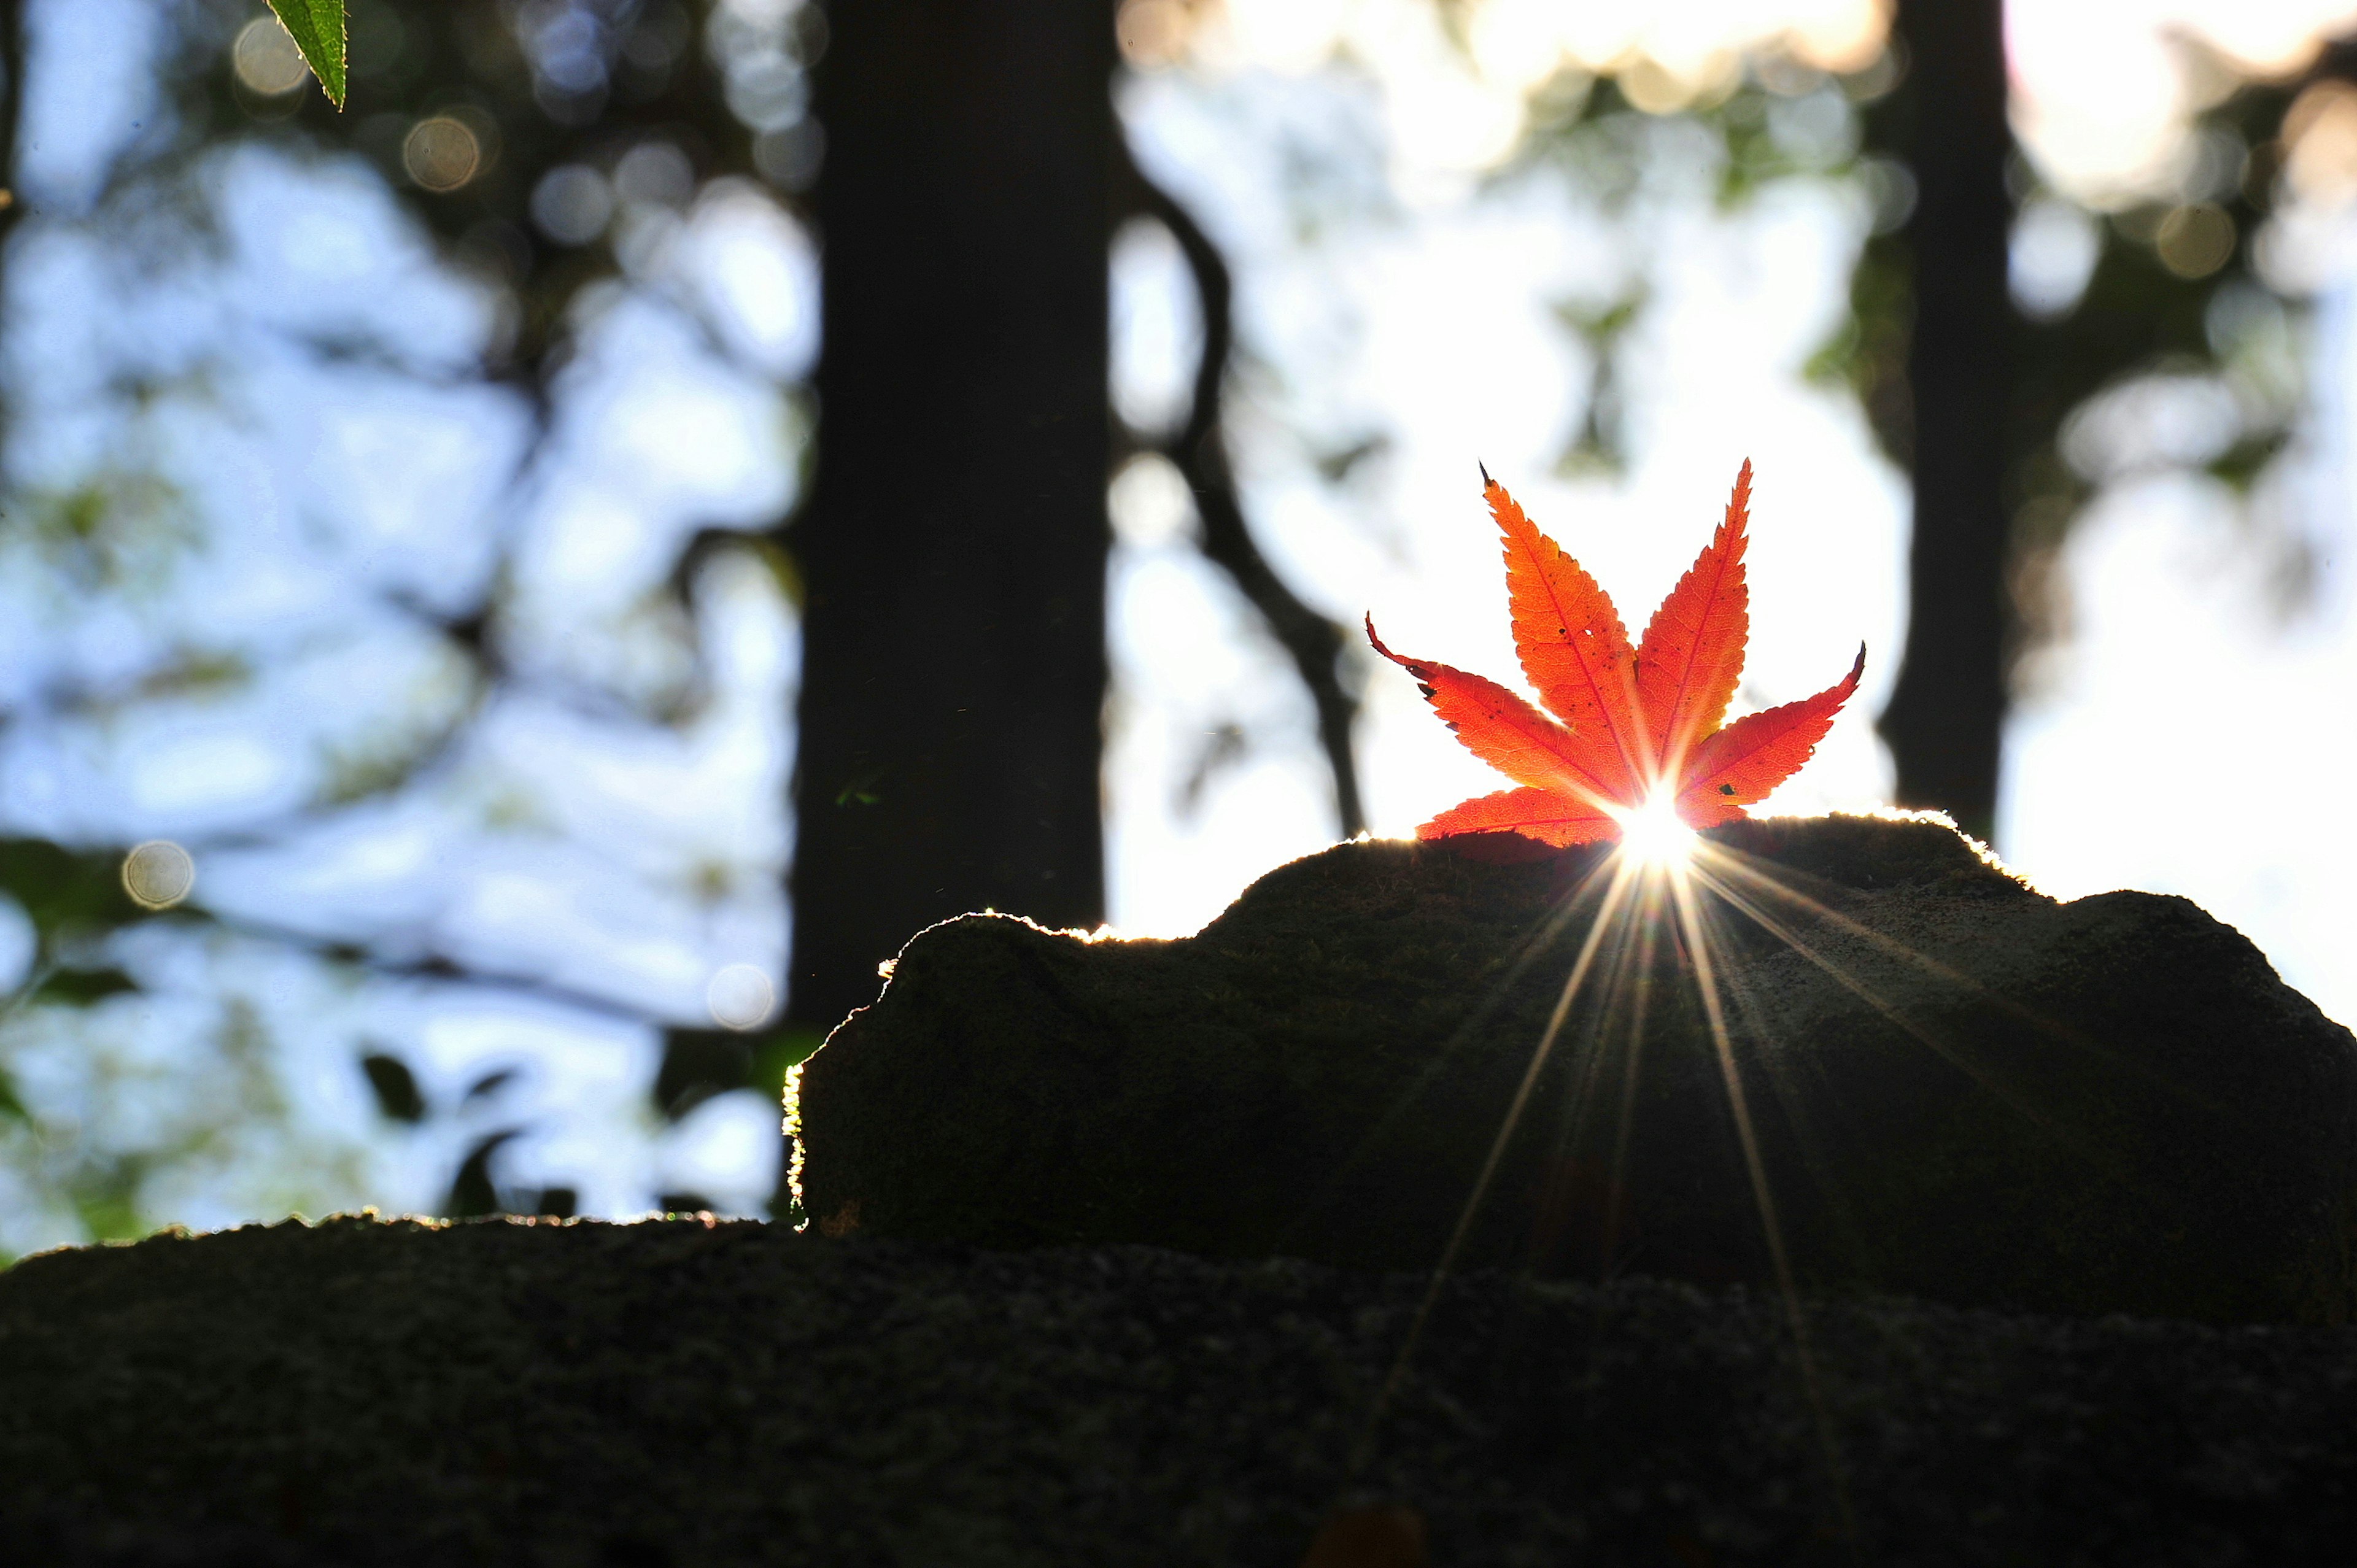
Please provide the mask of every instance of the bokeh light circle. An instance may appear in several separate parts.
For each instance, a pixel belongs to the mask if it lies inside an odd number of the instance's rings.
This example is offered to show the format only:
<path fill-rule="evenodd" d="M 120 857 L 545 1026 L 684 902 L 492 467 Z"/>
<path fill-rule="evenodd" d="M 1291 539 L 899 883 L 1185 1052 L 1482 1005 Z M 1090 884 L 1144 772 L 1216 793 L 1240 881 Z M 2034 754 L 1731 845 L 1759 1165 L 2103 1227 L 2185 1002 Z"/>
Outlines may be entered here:
<path fill-rule="evenodd" d="M 123 885 L 129 897 L 142 907 L 152 910 L 170 908 L 187 898 L 194 886 L 195 870 L 192 855 L 179 844 L 164 839 L 142 843 L 125 854 L 121 872 Z"/>
<path fill-rule="evenodd" d="M 2155 242 L 2161 262 L 2175 275 L 2190 279 L 2203 277 L 2218 270 L 2232 257 L 2237 236 L 2233 220 L 2217 205 L 2205 202 L 2181 206 L 2170 211 L 2158 227 Z"/>
<path fill-rule="evenodd" d="M 1125 60 L 1142 69 L 1156 69 L 1176 63 L 1185 55 L 1194 26 L 1191 10 L 1178 0 L 1125 0 L 1118 10 L 1115 26 L 1116 38 Z"/>
<path fill-rule="evenodd" d="M 457 118 L 438 114 L 420 121 L 410 129 L 403 144 L 403 164 L 413 181 L 425 190 L 439 193 L 454 191 L 472 181 L 483 165 L 483 145 L 472 128 Z"/>
<path fill-rule="evenodd" d="M 280 97 L 302 87 L 309 71 L 294 39 L 274 17 L 264 16 L 247 24 L 238 34 L 232 47 L 232 65 L 240 83 L 259 97 Z"/>
<path fill-rule="evenodd" d="M 568 164 L 551 170 L 539 180 L 529 201 L 533 222 L 551 239 L 564 245 L 587 245 L 603 234 L 613 217 L 615 203 L 611 186 L 598 171 L 580 164 Z"/>
<path fill-rule="evenodd" d="M 714 1021 L 723 1028 L 740 1031 L 755 1029 L 769 1020 L 776 1006 L 776 986 L 768 972 L 751 963 L 738 962 L 725 966 L 714 973 L 706 986 L 706 1004 Z"/>

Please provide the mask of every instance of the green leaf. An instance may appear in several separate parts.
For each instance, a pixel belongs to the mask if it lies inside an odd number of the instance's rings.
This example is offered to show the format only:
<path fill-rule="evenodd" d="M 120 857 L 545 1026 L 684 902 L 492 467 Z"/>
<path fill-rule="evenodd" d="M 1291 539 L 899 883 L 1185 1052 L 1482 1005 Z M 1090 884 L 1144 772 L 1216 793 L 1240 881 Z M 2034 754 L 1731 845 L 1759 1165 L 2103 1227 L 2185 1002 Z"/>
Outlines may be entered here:
<path fill-rule="evenodd" d="M 33 993 L 34 1001 L 85 1007 L 113 995 L 139 990 L 135 982 L 119 968 L 107 966 L 89 969 L 59 967 L 50 972 Z"/>
<path fill-rule="evenodd" d="M 428 1109 L 411 1069 L 398 1058 L 378 1051 L 363 1057 L 361 1064 L 382 1112 L 387 1119 L 414 1124 L 425 1121 Z"/>
<path fill-rule="evenodd" d="M 121 882 L 121 853 L 74 851 L 40 840 L 0 838 L 0 892 L 19 903 L 46 940 L 60 930 L 81 927 L 109 929 L 143 918 L 143 912 L 131 901 Z"/>
<path fill-rule="evenodd" d="M 269 0 L 272 9 L 296 43 L 331 102 L 340 111 L 346 100 L 347 33 L 344 0 Z"/>

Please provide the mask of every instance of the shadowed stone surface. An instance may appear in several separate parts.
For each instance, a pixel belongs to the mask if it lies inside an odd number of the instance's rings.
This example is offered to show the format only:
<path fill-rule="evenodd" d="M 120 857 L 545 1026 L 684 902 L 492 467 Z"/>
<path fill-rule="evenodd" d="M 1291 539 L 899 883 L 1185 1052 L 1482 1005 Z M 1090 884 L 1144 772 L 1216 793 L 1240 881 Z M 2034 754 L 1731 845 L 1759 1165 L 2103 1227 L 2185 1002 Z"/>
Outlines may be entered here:
<path fill-rule="evenodd" d="M 2357 1042 L 2278 979 L 2250 942 L 2182 898 L 2119 892 L 2058 904 L 1989 866 L 1953 832 L 1931 822 L 1841 818 L 1741 823 L 1713 832 L 1708 872 L 1769 924 L 1711 895 L 1703 914 L 1744 1095 L 1795 1274 L 1807 1290 L 1867 1287 L 2015 1310 L 2344 1323 L 2357 1291 Z M 1602 850 L 1516 855 L 1458 844 L 1345 844 L 1269 873 L 1196 938 L 1094 943 L 1003 917 L 970 916 L 929 929 L 908 945 L 877 1004 L 853 1015 L 802 1070 L 797 1090 L 804 1205 L 827 1232 L 1026 1245 L 1132 1241 L 1232 1258 L 1290 1255 L 1369 1269 L 1427 1269 L 1439 1256 L 1591 926 L 1607 875 Z M 1627 1271 L 1717 1283 L 1776 1277 L 1690 951 L 1660 918 L 1625 923 L 1575 1003 L 1466 1248 L 1465 1262 L 1588 1278 Z"/>
<path fill-rule="evenodd" d="M 474 1563 L 622 1568 L 1299 1565 L 1425 1282 L 1119 1247 L 994 1253 L 950 1244 L 825 1241 L 757 1224 L 481 1222 L 444 1229 L 343 1220 L 47 1254 L 0 1275 L 0 1561 L 54 1568 L 425 1568 Z M 1809 1306 L 1821 1426 L 1777 1302 L 1630 1278 L 1601 1286 L 1474 1276 L 1447 1285 L 1361 1487 L 1427 1520 L 1435 1567 L 1806 1564 L 2282 1565 L 2345 1563 L 2357 1530 L 2357 1330 L 2013 1316 L 1867 1297 Z"/>

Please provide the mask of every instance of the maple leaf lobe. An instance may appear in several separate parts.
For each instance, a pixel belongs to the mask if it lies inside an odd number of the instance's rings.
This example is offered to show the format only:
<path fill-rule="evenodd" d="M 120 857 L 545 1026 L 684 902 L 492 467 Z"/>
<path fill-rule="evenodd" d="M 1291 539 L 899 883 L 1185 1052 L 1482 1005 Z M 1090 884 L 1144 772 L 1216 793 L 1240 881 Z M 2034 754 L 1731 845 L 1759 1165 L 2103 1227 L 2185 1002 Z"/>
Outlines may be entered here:
<path fill-rule="evenodd" d="M 1749 595 L 1745 559 L 1751 470 L 1748 458 L 1740 468 L 1724 518 L 1712 539 L 1650 619 L 1638 651 L 1637 699 L 1645 721 L 1645 741 L 1656 776 L 1677 776 L 1695 742 L 1720 725 L 1739 682 L 1749 628 Z"/>
<path fill-rule="evenodd" d="M 1534 527 L 1506 490 L 1493 480 L 1485 487 L 1485 498 L 1501 532 L 1512 628 L 1523 673 L 1546 707 L 1580 742 L 1584 769 L 1612 799 L 1625 799 L 1636 792 L 1645 764 L 1634 712 L 1633 654 L 1614 603 L 1582 566 Z"/>

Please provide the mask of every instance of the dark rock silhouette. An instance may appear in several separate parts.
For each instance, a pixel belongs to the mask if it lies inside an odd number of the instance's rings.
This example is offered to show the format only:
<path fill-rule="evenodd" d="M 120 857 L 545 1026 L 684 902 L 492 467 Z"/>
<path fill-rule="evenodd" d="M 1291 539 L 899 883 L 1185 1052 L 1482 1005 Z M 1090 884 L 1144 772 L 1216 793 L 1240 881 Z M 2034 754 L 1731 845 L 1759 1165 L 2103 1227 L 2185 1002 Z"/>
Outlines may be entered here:
<path fill-rule="evenodd" d="M 1362 1474 L 1344 1470 L 1426 1284 L 1287 1262 L 1222 1262 L 1135 1247 L 992 1253 L 948 1244 L 827 1241 L 755 1223 L 483 1220 L 441 1228 L 344 1219 L 48 1254 L 0 1274 L 0 1561 L 54 1568 L 440 1568 L 440 1564 L 737 1565 L 1186 1565 L 1297 1568 L 1337 1501 L 1364 1497 L 1416 1510 L 1438 1568 L 1638 1564 L 2343 1563 L 2357 1531 L 2356 1330 L 2010 1316 L 1878 1298 L 1809 1305 L 1814 1402 L 1780 1301 L 1631 1278 L 1602 1286 L 1469 1276 L 1445 1287 Z"/>
<path fill-rule="evenodd" d="M 1713 832 L 1703 871 L 1775 929 L 1710 893 L 1699 897 L 1730 1045 L 1792 1270 L 1803 1289 L 1872 1288 L 2008 1309 L 2339 1324 L 2357 1299 L 2357 1041 L 2282 983 L 2250 942 L 2184 899 L 2122 892 L 2057 904 L 1986 863 L 1953 831 L 1927 820 L 1836 819 L 1743 822 Z M 1351 843 L 1277 869 L 1191 940 L 1096 943 L 1000 916 L 964 916 L 912 940 L 877 1004 L 852 1016 L 802 1069 L 798 1086 L 802 1196 L 823 1230 L 989 1244 L 1138 1242 L 1225 1257 L 1291 1255 L 1364 1269 L 1429 1269 L 1441 1255 L 1591 927 L 1610 865 L 1606 848 L 1520 854 L 1491 835 L 1435 844 Z M 1606 943 L 1544 1069 L 1459 1261 L 1576 1278 L 1632 1271 L 1710 1283 L 1777 1279 L 1689 944 L 1665 915 Z"/>

